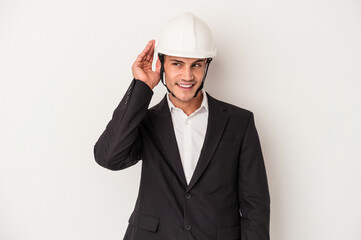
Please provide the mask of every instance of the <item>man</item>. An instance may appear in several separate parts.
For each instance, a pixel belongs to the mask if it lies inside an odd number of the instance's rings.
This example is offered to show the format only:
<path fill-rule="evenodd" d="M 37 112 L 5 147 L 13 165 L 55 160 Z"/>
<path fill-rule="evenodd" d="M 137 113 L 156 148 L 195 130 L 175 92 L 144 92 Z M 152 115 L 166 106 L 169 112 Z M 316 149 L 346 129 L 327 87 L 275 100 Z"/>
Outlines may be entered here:
<path fill-rule="evenodd" d="M 135 208 L 128 220 L 129 224 L 124 237 L 125 240 L 232 240 L 236 239 L 249 240 L 269 240 L 269 227 L 270 199 L 266 174 L 261 148 L 252 112 L 215 99 L 202 89 L 204 80 L 212 57 L 216 54 L 210 30 L 206 24 L 192 14 L 187 13 L 173 19 L 164 29 L 157 43 L 157 50 L 159 54 L 154 72 L 152 66 L 155 47 L 155 40 L 150 41 L 132 66 L 133 79 L 127 92 L 115 110 L 110 121 L 94 147 L 95 160 L 103 167 L 113 170 L 120 170 L 132 166 L 142 159 L 142 168 L 139 192 Z M 160 80 L 165 85 L 168 91 L 161 102 L 148 110 L 153 92 Z"/>

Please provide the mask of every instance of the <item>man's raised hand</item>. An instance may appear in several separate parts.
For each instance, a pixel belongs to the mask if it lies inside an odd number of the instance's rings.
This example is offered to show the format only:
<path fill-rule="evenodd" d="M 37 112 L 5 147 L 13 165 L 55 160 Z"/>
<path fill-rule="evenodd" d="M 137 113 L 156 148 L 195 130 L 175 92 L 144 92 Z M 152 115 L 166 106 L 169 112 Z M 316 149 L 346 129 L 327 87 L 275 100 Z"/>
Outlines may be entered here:
<path fill-rule="evenodd" d="M 152 41 L 149 41 L 144 50 L 138 56 L 135 62 L 133 63 L 132 68 L 132 73 L 134 78 L 140 80 L 144 82 L 152 89 L 159 83 L 160 79 L 160 70 L 161 64 L 159 59 L 157 59 L 156 66 L 156 70 L 154 71 L 152 70 L 152 66 L 155 44 L 155 40 L 150 40 Z"/>

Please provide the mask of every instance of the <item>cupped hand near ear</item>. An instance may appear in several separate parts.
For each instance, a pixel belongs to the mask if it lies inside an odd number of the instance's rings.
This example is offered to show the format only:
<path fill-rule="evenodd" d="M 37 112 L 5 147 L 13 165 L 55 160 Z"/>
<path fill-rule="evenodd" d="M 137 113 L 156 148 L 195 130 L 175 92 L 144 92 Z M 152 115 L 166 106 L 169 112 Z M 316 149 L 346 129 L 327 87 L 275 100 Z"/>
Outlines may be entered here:
<path fill-rule="evenodd" d="M 155 72 L 152 70 L 152 66 L 155 44 L 155 40 L 150 40 L 144 49 L 138 56 L 136 60 L 133 64 L 132 67 L 132 73 L 134 78 L 140 80 L 144 82 L 152 89 L 159 83 L 160 79 L 160 72 L 161 64 L 159 58 L 157 59 Z"/>

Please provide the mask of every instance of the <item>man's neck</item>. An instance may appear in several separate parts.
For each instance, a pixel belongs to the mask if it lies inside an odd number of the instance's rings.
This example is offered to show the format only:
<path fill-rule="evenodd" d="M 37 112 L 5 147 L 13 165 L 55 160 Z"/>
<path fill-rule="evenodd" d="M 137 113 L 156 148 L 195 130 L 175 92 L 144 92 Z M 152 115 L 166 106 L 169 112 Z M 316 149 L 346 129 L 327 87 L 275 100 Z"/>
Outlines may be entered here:
<path fill-rule="evenodd" d="M 178 99 L 174 97 L 169 92 L 169 99 L 173 104 L 176 107 L 182 109 L 184 113 L 188 116 L 190 115 L 196 110 L 200 107 L 203 99 L 203 93 L 204 92 L 200 91 L 197 96 L 190 101 L 186 102 L 183 102 Z"/>

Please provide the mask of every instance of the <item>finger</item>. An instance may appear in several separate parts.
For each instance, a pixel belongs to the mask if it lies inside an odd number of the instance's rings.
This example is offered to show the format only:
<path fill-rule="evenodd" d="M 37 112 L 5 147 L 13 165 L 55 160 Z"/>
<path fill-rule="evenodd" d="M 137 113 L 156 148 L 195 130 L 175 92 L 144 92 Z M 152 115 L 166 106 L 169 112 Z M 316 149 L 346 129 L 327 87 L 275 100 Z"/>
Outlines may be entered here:
<path fill-rule="evenodd" d="M 137 61 L 143 61 L 146 59 L 144 59 L 147 55 L 151 48 L 151 42 L 150 40 L 144 49 L 138 56 L 136 60 Z"/>
<path fill-rule="evenodd" d="M 159 73 L 160 73 L 161 65 L 161 63 L 158 57 L 156 64 L 156 72 Z"/>
<path fill-rule="evenodd" d="M 150 48 L 147 54 L 145 61 L 152 63 L 154 51 L 154 44 L 152 39 L 150 42 Z"/>
<path fill-rule="evenodd" d="M 149 50 L 149 44 L 150 46 L 149 41 L 147 45 L 142 52 L 138 55 L 137 61 L 144 61 L 144 57 L 145 58 L 147 53 Z"/>
<path fill-rule="evenodd" d="M 154 55 L 155 45 L 154 40 L 152 40 L 151 51 L 150 49 L 149 57 L 150 57 L 148 61 L 150 63 L 154 62 L 153 61 Z"/>

